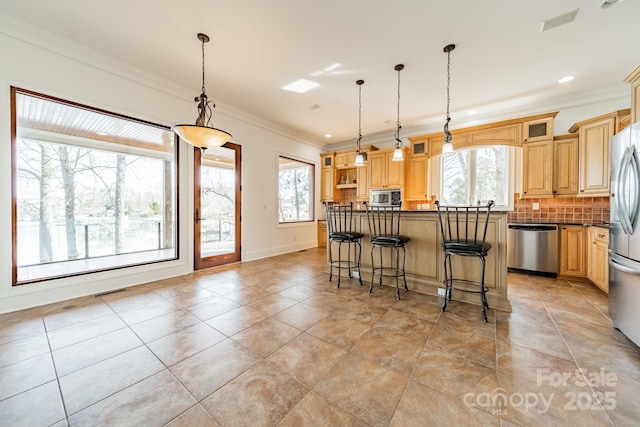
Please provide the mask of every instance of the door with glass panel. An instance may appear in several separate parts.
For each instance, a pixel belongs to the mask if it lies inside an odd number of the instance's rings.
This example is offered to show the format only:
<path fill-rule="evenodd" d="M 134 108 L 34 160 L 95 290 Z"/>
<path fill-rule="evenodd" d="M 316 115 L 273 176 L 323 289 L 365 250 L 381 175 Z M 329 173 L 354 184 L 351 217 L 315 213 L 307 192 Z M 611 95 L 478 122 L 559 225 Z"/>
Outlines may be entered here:
<path fill-rule="evenodd" d="M 239 261 L 241 257 L 240 251 L 241 233 L 240 219 L 241 205 L 240 190 L 241 186 L 241 146 L 231 143 L 226 143 L 221 147 L 211 148 L 204 151 L 196 149 L 194 153 L 194 245 L 195 269 L 201 269 Z"/>

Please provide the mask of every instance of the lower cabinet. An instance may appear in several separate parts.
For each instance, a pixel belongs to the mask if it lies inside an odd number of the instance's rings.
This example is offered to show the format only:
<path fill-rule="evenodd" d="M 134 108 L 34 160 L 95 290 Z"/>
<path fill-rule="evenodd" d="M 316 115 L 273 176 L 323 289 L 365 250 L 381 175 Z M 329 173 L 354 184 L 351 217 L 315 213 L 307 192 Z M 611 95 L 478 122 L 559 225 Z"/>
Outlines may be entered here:
<path fill-rule="evenodd" d="M 608 240 L 609 234 L 608 229 L 597 227 L 590 227 L 588 235 L 588 278 L 597 286 L 604 291 L 608 293 Z"/>
<path fill-rule="evenodd" d="M 327 229 L 326 222 L 324 221 L 318 221 L 317 224 L 317 233 L 318 247 L 326 247 L 327 245 Z"/>
<path fill-rule="evenodd" d="M 586 247 L 587 237 L 587 227 L 580 225 L 562 225 L 560 228 L 560 268 L 559 275 L 583 278 L 587 277 Z"/>

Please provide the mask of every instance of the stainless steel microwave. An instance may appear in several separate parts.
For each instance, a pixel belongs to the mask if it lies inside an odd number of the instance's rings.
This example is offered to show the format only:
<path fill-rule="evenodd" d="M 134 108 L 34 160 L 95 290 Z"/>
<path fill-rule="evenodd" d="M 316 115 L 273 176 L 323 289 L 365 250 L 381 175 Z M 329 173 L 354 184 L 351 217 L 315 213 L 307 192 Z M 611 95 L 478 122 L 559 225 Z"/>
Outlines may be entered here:
<path fill-rule="evenodd" d="M 397 206 L 401 205 L 402 197 L 402 189 L 371 189 L 370 192 L 370 206 Z"/>

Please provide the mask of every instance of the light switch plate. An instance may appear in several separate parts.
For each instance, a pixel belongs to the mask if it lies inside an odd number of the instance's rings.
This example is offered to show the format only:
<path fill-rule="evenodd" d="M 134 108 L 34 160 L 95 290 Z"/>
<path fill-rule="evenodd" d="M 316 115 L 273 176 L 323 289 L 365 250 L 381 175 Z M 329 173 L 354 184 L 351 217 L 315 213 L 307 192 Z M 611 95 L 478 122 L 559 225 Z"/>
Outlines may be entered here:
<path fill-rule="evenodd" d="M 437 291 L 439 296 L 444 296 L 445 294 L 445 289 L 441 288 L 437 288 L 439 289 Z"/>
<path fill-rule="evenodd" d="M 537 202 L 533 202 L 532 205 L 532 210 L 539 210 L 539 203 Z"/>

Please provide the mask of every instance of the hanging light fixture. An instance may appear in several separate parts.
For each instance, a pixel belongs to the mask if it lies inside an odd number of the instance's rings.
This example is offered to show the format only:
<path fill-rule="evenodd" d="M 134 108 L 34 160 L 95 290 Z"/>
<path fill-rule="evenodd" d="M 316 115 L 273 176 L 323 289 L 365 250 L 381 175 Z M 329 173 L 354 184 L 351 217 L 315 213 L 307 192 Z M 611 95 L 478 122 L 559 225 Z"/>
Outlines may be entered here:
<path fill-rule="evenodd" d="M 449 130 L 449 123 L 451 119 L 449 111 L 450 99 L 450 55 L 451 51 L 455 49 L 455 44 L 450 44 L 445 46 L 443 50 L 447 55 L 447 100 L 446 121 L 444 126 L 444 130 L 445 136 L 444 143 L 442 147 L 442 153 L 444 154 L 453 153 L 453 146 L 451 142 L 452 138 L 452 135 Z"/>
<path fill-rule="evenodd" d="M 210 41 L 210 37 L 205 34 L 198 32 L 197 37 L 202 43 L 202 93 L 194 99 L 198 104 L 198 115 L 195 125 L 189 124 L 182 124 L 173 126 L 172 129 L 181 139 L 190 144 L 203 150 L 214 147 L 220 146 L 232 139 L 232 135 L 222 130 L 211 127 L 210 124 L 212 117 L 212 109 L 216 107 L 214 101 L 209 101 L 205 91 L 205 63 L 204 44 Z"/>
<path fill-rule="evenodd" d="M 360 153 L 360 146 L 362 137 L 361 128 L 361 112 L 362 108 L 361 97 L 362 85 L 364 84 L 364 80 L 357 80 L 356 83 L 359 88 L 359 117 L 358 134 L 358 138 L 356 142 L 357 147 L 357 151 L 354 163 L 355 166 L 364 166 L 364 162 L 366 158 L 366 153 Z"/>
<path fill-rule="evenodd" d="M 402 64 L 397 64 L 394 68 L 398 73 L 398 87 L 397 92 L 398 92 L 397 115 L 397 128 L 395 134 L 395 149 L 393 153 L 392 161 L 404 161 L 404 154 L 401 148 L 402 142 L 400 139 L 400 131 L 401 127 L 400 120 L 400 71 L 402 71 L 405 65 Z"/>

